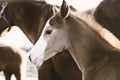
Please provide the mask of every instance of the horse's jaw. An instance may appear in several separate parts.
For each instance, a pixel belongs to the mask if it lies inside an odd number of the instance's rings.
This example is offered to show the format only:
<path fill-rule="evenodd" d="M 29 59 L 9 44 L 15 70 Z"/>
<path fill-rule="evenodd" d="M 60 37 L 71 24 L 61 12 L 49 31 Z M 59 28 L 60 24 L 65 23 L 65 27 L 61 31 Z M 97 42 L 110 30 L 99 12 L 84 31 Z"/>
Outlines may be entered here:
<path fill-rule="evenodd" d="M 51 48 L 46 48 L 43 55 L 43 59 L 40 61 L 45 61 L 51 58 L 57 54 L 58 53 L 60 53 Z"/>
<path fill-rule="evenodd" d="M 33 64 L 35 64 L 39 68 L 42 65 L 43 62 L 53 57 L 54 56 L 59 52 L 55 51 L 53 48 L 48 48 L 48 47 L 46 47 L 47 45 L 44 44 L 44 46 L 42 46 L 41 48 L 40 47 L 37 47 L 40 46 L 41 44 L 36 44 L 37 46 L 33 47 L 33 49 L 29 53 L 30 53 L 31 60 Z M 43 43 L 42 43 L 43 44 Z M 36 48 L 35 48 L 36 47 Z M 38 49 L 37 48 L 38 48 Z M 37 54 L 36 54 L 37 53 Z"/>

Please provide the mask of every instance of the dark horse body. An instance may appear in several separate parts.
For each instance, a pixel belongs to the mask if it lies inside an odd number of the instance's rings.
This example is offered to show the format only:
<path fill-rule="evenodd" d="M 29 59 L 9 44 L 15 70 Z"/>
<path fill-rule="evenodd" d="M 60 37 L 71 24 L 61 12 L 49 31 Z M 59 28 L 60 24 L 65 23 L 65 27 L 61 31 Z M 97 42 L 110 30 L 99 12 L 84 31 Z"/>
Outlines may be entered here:
<path fill-rule="evenodd" d="M 26 64 L 24 53 L 25 55 L 25 53 L 19 49 L 17 49 L 17 48 L 5 45 L 0 45 L 0 71 L 3 71 L 5 76 L 5 80 L 11 80 L 11 76 L 14 74 L 16 78 L 16 80 L 23 80 L 26 78 L 23 78 L 27 76 L 23 73 L 23 67 L 25 72 L 25 66 L 23 66 L 24 62 Z M 22 76 L 23 75 L 25 76 Z"/>
<path fill-rule="evenodd" d="M 94 17 L 98 23 L 102 25 L 102 26 L 106 28 L 113 33 L 116 37 L 120 39 L 120 0 L 103 0 L 97 7 L 94 13 Z"/>
<path fill-rule="evenodd" d="M 8 4 L 4 12 L 5 14 L 5 16 L 8 21 L 11 27 L 15 25 L 19 27 L 25 34 L 34 45 L 35 43 L 39 37 L 46 22 L 53 14 L 52 7 L 53 9 L 53 6 L 44 2 L 33 1 L 27 0 L 16 0 L 18 1 L 11 0 L 7 0 Z M 78 68 L 76 64 L 72 58 L 68 51 L 65 50 L 59 54 L 44 62 L 41 66 L 38 71 L 38 74 L 39 80 L 81 80 L 81 72 Z M 7 27 L 10 26 L 8 25 L 1 25 L 0 31 L 1 31 Z M 0 4 L 1 6 L 4 1 L 2 2 L 1 0 Z"/>

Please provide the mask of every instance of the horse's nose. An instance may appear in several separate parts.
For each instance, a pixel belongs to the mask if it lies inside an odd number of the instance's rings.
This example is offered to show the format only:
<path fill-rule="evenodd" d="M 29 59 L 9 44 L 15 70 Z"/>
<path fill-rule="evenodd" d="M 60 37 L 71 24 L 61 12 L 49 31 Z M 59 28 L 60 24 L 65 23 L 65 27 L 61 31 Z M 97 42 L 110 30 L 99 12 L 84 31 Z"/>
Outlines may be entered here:
<path fill-rule="evenodd" d="M 31 55 L 28 57 L 30 61 L 32 61 L 31 56 Z"/>

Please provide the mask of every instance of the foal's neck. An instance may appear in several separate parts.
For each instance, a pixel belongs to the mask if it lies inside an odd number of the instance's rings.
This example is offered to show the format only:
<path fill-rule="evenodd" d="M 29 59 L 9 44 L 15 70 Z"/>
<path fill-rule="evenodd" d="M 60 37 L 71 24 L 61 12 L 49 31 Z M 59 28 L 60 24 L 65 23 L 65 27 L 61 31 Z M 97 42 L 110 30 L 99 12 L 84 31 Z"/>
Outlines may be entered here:
<path fill-rule="evenodd" d="M 105 60 L 107 58 L 105 57 L 109 55 L 106 55 L 110 53 L 115 51 L 112 49 L 116 49 L 114 48 L 109 44 L 95 31 L 86 24 L 85 25 L 84 21 L 80 20 L 79 23 L 72 21 L 72 19 L 70 19 L 70 27 L 69 32 L 70 36 L 69 34 L 70 45 L 69 52 L 70 50 L 71 54 L 79 67 L 82 71 L 83 72 L 88 69 L 92 67 L 94 64 L 98 63 L 98 64 Z"/>

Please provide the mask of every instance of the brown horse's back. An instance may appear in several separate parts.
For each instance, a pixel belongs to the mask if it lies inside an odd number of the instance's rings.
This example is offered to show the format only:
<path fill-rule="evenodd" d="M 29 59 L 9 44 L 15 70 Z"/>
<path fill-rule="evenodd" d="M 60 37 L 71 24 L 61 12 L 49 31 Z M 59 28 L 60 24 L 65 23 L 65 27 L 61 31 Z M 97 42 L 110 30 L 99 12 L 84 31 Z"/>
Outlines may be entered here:
<path fill-rule="evenodd" d="M 1 46 L 0 47 L 0 71 L 4 71 L 3 72 L 5 76 L 5 80 L 10 80 L 13 73 L 14 76 L 15 74 L 16 80 L 25 80 L 26 78 L 26 67 L 27 57 L 25 53 L 20 49 L 15 47 L 3 45 Z"/>
<path fill-rule="evenodd" d="M 6 46 L 2 46 L 4 47 L 0 47 L 0 69 L 5 70 L 3 69 L 8 69 L 8 68 L 12 70 L 13 72 L 14 70 L 15 65 L 17 69 L 18 68 L 19 68 L 21 63 L 21 59 L 22 60 L 20 55 L 10 47 Z"/>

